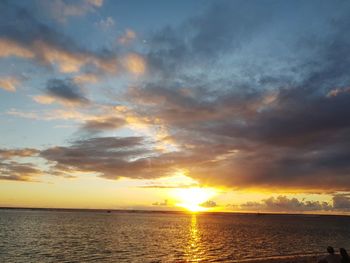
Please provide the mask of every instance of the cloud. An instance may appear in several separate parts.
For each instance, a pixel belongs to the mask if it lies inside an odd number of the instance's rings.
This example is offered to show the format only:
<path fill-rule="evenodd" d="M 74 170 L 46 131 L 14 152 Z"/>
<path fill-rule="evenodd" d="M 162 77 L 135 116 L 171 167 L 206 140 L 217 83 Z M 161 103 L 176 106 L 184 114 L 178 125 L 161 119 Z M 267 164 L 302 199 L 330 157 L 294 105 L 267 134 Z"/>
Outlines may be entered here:
<path fill-rule="evenodd" d="M 107 73 L 115 73 L 117 69 L 118 65 L 117 59 L 112 57 L 108 58 L 84 51 L 71 51 L 60 47 L 49 45 L 44 42 L 35 42 L 33 48 L 36 53 L 36 57 L 42 64 L 47 65 L 58 65 L 59 72 L 66 73 L 75 73 L 80 72 L 83 67 L 92 66 L 101 71 Z"/>
<path fill-rule="evenodd" d="M 81 129 L 101 131 L 121 127 L 123 121 L 112 118 L 124 119 L 128 126 L 146 130 L 144 139 L 130 139 L 127 147 L 111 146 L 124 138 L 94 138 L 73 142 L 69 145 L 53 147 L 42 151 L 41 156 L 61 169 L 92 172 L 109 179 L 124 177 L 137 178 L 157 178 L 165 176 L 177 169 L 186 169 L 189 176 L 203 184 L 239 188 L 261 188 L 280 191 L 327 192 L 350 191 L 350 155 L 349 134 L 350 95 L 349 91 L 350 75 L 350 38 L 348 33 L 350 4 L 345 1 L 315 6 L 305 2 L 237 1 L 215 3 L 204 12 L 175 26 L 167 26 L 151 34 L 143 54 L 129 53 L 120 59 L 112 52 L 92 52 L 78 46 L 72 41 L 43 24 L 23 10 L 21 17 L 17 8 L 1 16 L 0 43 L 4 48 L 0 52 L 2 57 L 15 56 L 36 61 L 45 66 L 57 67 L 58 71 L 78 74 L 69 81 L 58 80 L 60 85 L 47 88 L 44 97 L 34 97 L 38 102 L 51 103 L 48 97 L 77 103 L 87 99 L 77 85 L 96 82 L 95 73 L 113 74 L 124 70 L 137 75 L 143 74 L 142 79 L 127 89 L 126 94 L 116 99 L 124 100 L 114 114 L 84 114 L 80 112 L 65 112 L 64 117 L 54 116 L 54 112 L 44 113 L 9 110 L 9 114 L 31 118 L 44 118 L 49 119 L 66 118 L 83 122 Z M 307 209 L 307 202 L 280 198 L 261 204 L 271 210 L 284 206 L 288 209 Z M 11 12 L 17 13 L 18 21 L 8 17 Z M 7 21 L 17 21 L 14 26 Z M 9 8 L 6 3 L 0 7 Z M 157 145 L 167 145 L 161 149 Z M 318 207 L 313 202 L 310 207 Z M 309 23 L 310 16 L 314 22 Z"/>
<path fill-rule="evenodd" d="M 92 119 L 91 115 L 79 111 L 72 107 L 68 108 L 70 109 L 59 109 L 48 111 L 42 112 L 44 111 L 22 111 L 15 109 L 11 109 L 6 112 L 6 114 L 14 116 L 28 119 L 41 120 L 51 121 L 54 120 L 69 120 L 81 122 L 83 121 Z M 41 100 L 40 98 L 34 97 L 34 100 Z M 43 100 L 39 103 L 44 103 L 45 101 L 45 96 Z M 51 97 L 48 97 L 48 100 L 51 99 L 55 100 Z M 48 103 L 50 102 L 45 102 Z"/>
<path fill-rule="evenodd" d="M 40 104 L 51 104 L 55 102 L 55 98 L 52 97 L 47 95 L 37 95 L 32 97 L 34 101 Z"/>
<path fill-rule="evenodd" d="M 81 88 L 72 81 L 73 80 L 68 79 L 64 80 L 58 79 L 50 79 L 47 83 L 45 92 L 52 98 L 55 100 L 60 100 L 64 102 L 69 103 L 76 104 L 74 103 L 85 104 L 89 102 L 89 101 L 83 94 Z M 46 103 L 45 102 L 49 103 L 50 101 L 46 99 L 47 97 L 36 97 L 37 101 Z"/>
<path fill-rule="evenodd" d="M 0 29 L 0 57 L 4 58 L 13 56 L 36 61 L 39 65 L 54 68 L 63 73 L 76 73 L 87 67 L 92 67 L 95 71 L 109 74 L 116 73 L 118 65 L 116 54 L 106 51 L 97 52 L 89 51 L 78 45 L 71 39 L 65 35 L 51 27 L 41 22 L 43 20 L 36 17 L 33 12 L 6 1 L 0 4 L 0 21 L 2 25 Z M 63 1 L 45 1 L 45 3 L 54 5 L 58 3 L 64 5 L 71 6 Z M 97 6 L 83 0 L 84 5 L 91 6 Z M 77 10 L 84 10 L 78 7 Z"/>
<path fill-rule="evenodd" d="M 40 151 L 36 149 L 28 148 L 24 148 L 22 149 L 0 149 L 0 180 L 23 181 L 35 181 L 37 177 L 43 174 L 43 172 L 33 164 L 31 163 L 21 161 L 21 162 L 17 161 L 19 159 L 30 157 L 37 157 Z M 14 159 L 15 157 L 16 161 Z"/>
<path fill-rule="evenodd" d="M 163 202 L 155 202 L 151 204 L 154 206 L 168 206 L 168 200 L 165 199 Z"/>
<path fill-rule="evenodd" d="M 0 2 L 0 22 L 2 25 L 0 29 L 0 58 L 12 58 L 17 57 L 58 72 L 68 74 L 78 74 L 74 77 L 78 83 L 96 83 L 98 79 L 110 75 L 114 75 L 129 72 L 136 75 L 143 74 L 146 68 L 146 60 L 141 54 L 131 53 L 124 56 L 119 52 L 105 48 L 97 50 L 89 50 L 58 30 L 58 28 L 42 22 L 46 20 L 39 16 L 40 15 L 29 8 L 20 7 L 10 1 Z M 78 10 L 85 10 L 78 5 L 68 4 L 64 1 L 58 0 L 56 1 L 44 1 L 49 5 L 61 5 Z M 94 9 L 99 6 L 100 2 L 79 1 L 86 7 Z M 112 25 L 112 18 L 109 18 L 104 25 Z M 128 32 L 128 41 L 131 40 L 133 33 Z"/>
<path fill-rule="evenodd" d="M 32 148 L 24 148 L 22 149 L 0 149 L 0 158 L 4 158 L 6 159 L 14 157 L 31 157 L 36 156 L 39 152 L 39 150 Z"/>
<path fill-rule="evenodd" d="M 78 84 L 91 83 L 97 83 L 99 80 L 99 76 L 97 74 L 89 73 L 86 73 L 78 75 L 73 78 L 74 82 Z"/>
<path fill-rule="evenodd" d="M 151 188 L 166 189 L 183 188 L 187 188 L 198 187 L 198 183 L 186 184 L 180 183 L 178 184 L 150 184 L 139 186 L 139 188 Z"/>
<path fill-rule="evenodd" d="M 125 45 L 131 42 L 136 38 L 136 34 L 133 30 L 129 29 L 126 29 L 126 30 L 122 36 L 118 38 L 118 42 L 124 45 Z"/>
<path fill-rule="evenodd" d="M 14 41 L 4 38 L 0 38 L 0 57 L 2 58 L 6 57 L 15 56 L 23 58 L 32 58 L 36 55 L 33 52 L 23 45 Z"/>
<path fill-rule="evenodd" d="M 95 173 L 107 179 L 116 179 L 121 177 L 138 178 L 154 178 L 159 177 L 159 174 L 153 171 L 151 162 L 146 159 L 150 152 L 147 146 L 143 144 L 141 137 L 126 137 L 122 138 L 114 137 L 102 137 L 100 138 L 91 138 L 84 140 L 75 141 L 72 145 L 67 147 L 59 146 L 46 149 L 40 152 L 40 156 L 53 164 L 53 169 L 59 166 L 59 170 L 66 169 L 66 170 L 75 169 L 75 171 L 90 173 Z"/>
<path fill-rule="evenodd" d="M 169 158 L 183 168 L 188 169 L 189 175 L 202 183 L 239 188 L 287 189 L 310 192 L 315 191 L 350 191 L 350 167 L 347 161 L 350 156 L 348 141 L 350 122 L 344 116 L 350 115 L 349 75 L 350 61 L 347 56 L 350 42 L 346 29 L 350 23 L 345 11 L 350 9 L 349 3 L 337 2 L 337 10 L 343 10 L 330 17 L 323 9 L 316 7 L 319 14 L 315 19 L 327 29 L 327 34 L 312 26 L 297 30 L 307 19 L 305 13 L 299 20 L 282 18 L 290 15 L 290 11 L 302 8 L 306 14 L 316 11 L 310 6 L 301 2 L 262 5 L 257 2 L 243 3 L 239 6 L 236 1 L 215 4 L 205 12 L 175 27 L 165 27 L 152 35 L 149 42 L 150 48 L 146 56 L 148 77 L 141 85 L 129 88 L 126 95 L 131 109 L 141 118 L 148 120 L 148 126 L 159 122 L 167 131 L 167 138 L 177 143 L 176 152 L 158 156 L 151 161 L 162 163 Z M 285 32 L 296 32 L 290 39 Z M 254 15 L 246 16 L 247 12 Z M 173 165 L 167 167 L 172 170 Z"/>
<path fill-rule="evenodd" d="M 341 210 L 349 211 L 350 209 L 350 196 L 347 194 L 338 194 L 333 197 L 333 205 L 334 209 Z"/>
<path fill-rule="evenodd" d="M 350 87 L 345 87 L 347 88 L 337 88 L 333 89 L 328 92 L 327 97 L 331 97 L 336 96 L 342 93 L 347 92 L 347 93 L 350 92 Z"/>
<path fill-rule="evenodd" d="M 103 4 L 104 0 L 86 0 L 86 2 L 91 3 L 89 4 L 93 5 L 97 7 L 101 7 Z"/>
<path fill-rule="evenodd" d="M 9 77 L 9 76 L 7 77 L 0 77 L 0 88 L 1 88 L 7 91 L 11 92 L 15 92 L 17 87 L 20 83 L 21 82 L 18 78 L 14 77 Z"/>
<path fill-rule="evenodd" d="M 0 162 L 0 180 L 22 181 L 35 181 L 35 177 L 42 175 L 43 172 L 35 167 L 33 164 L 29 163 L 20 163 L 12 161 L 13 162 L 7 163 Z"/>
<path fill-rule="evenodd" d="M 96 24 L 97 27 L 103 30 L 107 30 L 115 25 L 115 22 L 113 18 L 111 17 L 107 17 L 106 19 L 102 19 L 98 22 Z"/>
<path fill-rule="evenodd" d="M 82 0 L 74 2 L 69 2 L 62 0 L 54 0 L 50 1 L 41 1 L 40 4 L 48 11 L 52 18 L 53 18 L 59 22 L 63 23 L 67 22 L 68 18 L 86 15 L 87 13 L 94 12 L 96 8 L 100 8 L 103 4 L 103 0 Z"/>
<path fill-rule="evenodd" d="M 177 27 L 166 26 L 154 33 L 149 40 L 151 47 L 147 57 L 152 70 L 159 73 L 165 77 L 169 77 L 173 74 L 186 72 L 185 66 L 190 66 L 193 68 L 200 68 L 205 76 L 205 67 L 209 72 L 215 62 L 227 54 L 231 54 L 239 50 L 258 33 L 271 23 L 275 22 L 275 6 L 262 4 L 258 2 L 237 1 L 233 2 L 227 1 L 221 1 L 213 4 L 202 13 L 187 20 Z"/>
<path fill-rule="evenodd" d="M 213 208 L 217 206 L 217 203 L 215 201 L 209 200 L 205 202 L 199 205 L 206 208 Z"/>
<path fill-rule="evenodd" d="M 243 204 L 239 206 L 239 209 L 246 211 L 252 211 L 287 212 L 291 212 L 318 211 L 326 211 L 334 209 L 330 204 L 326 202 L 312 201 L 301 201 L 296 198 L 289 198 L 285 196 L 279 196 L 277 197 L 271 197 L 260 202 L 248 202 Z"/>
<path fill-rule="evenodd" d="M 96 119 L 86 121 L 82 127 L 83 130 L 92 133 L 97 133 L 103 131 L 114 130 L 119 128 L 125 125 L 126 121 L 123 119 L 115 117 L 110 117 L 106 118 Z"/>
<path fill-rule="evenodd" d="M 130 53 L 132 54 L 128 54 L 124 59 L 124 62 L 125 66 L 128 70 L 130 72 L 136 75 L 139 75 L 144 73 L 146 69 L 146 63 L 144 59 L 139 55 L 135 53 Z"/>

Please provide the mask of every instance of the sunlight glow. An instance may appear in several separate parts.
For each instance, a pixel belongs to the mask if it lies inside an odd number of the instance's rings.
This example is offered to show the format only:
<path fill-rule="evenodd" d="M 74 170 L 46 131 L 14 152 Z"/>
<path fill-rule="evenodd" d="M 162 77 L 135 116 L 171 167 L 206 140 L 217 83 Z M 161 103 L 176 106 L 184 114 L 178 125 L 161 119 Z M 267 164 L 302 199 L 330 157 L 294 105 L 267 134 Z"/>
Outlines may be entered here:
<path fill-rule="evenodd" d="M 174 189 L 173 194 L 175 199 L 178 200 L 177 206 L 184 208 L 192 212 L 206 211 L 210 208 L 202 206 L 203 203 L 207 201 L 211 198 L 216 194 L 216 190 L 211 188 L 207 188 L 195 187 L 193 188 L 180 188 Z"/>

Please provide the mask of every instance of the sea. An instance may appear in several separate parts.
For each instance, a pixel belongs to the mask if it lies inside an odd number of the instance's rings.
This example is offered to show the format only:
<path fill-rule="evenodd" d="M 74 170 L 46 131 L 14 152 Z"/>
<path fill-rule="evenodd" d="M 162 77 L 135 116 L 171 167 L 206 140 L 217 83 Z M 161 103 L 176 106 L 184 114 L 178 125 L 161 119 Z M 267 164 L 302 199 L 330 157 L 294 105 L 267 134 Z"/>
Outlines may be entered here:
<path fill-rule="evenodd" d="M 240 262 L 248 259 L 252 259 L 290 255 L 307 255 L 324 253 L 327 246 L 331 245 L 336 248 L 344 247 L 350 250 L 350 217 L 344 216 L 286 215 L 215 213 L 202 213 L 198 214 L 182 213 L 126 211 L 53 211 L 2 209 L 0 213 L 0 263 L 23 262 L 37 262 L 41 263 L 50 262 Z"/>

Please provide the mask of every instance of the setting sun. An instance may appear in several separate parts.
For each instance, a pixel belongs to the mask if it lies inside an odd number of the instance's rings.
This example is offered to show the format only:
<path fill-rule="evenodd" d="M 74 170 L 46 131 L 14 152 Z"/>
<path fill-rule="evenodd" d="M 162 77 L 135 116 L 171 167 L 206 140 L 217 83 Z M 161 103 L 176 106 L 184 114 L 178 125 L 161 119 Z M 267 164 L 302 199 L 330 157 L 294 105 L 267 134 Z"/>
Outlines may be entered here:
<path fill-rule="evenodd" d="M 216 194 L 216 191 L 212 188 L 203 188 L 197 187 L 195 188 L 178 188 L 173 191 L 173 195 L 175 200 L 177 201 L 176 205 L 180 207 L 184 208 L 192 212 L 207 211 L 209 208 L 203 205 L 203 204 L 211 198 Z"/>

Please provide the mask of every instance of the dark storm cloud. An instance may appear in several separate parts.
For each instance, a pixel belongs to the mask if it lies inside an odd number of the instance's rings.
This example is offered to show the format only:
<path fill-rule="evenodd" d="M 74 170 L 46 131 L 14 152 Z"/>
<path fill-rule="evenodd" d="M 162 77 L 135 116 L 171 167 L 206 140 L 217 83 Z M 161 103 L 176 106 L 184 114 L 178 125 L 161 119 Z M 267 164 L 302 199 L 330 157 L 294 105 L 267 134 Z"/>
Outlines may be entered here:
<path fill-rule="evenodd" d="M 202 182 L 241 187 L 257 186 L 271 188 L 282 187 L 315 190 L 320 188 L 332 191 L 338 189 L 349 190 L 349 168 L 348 161 L 350 157 L 348 141 L 349 121 L 343 114 L 348 114 L 350 98 L 348 92 L 338 92 L 336 96 L 329 96 L 329 91 L 321 91 L 299 87 L 291 88 L 272 93 L 269 91 L 250 89 L 218 93 L 209 100 L 201 97 L 199 92 L 195 97 L 191 92 L 196 93 L 196 91 L 155 87 L 147 87 L 143 89 L 132 89 L 130 96 L 140 104 L 142 113 L 162 119 L 170 128 L 172 139 L 184 146 L 181 154 L 158 156 L 157 161 L 172 157 L 175 162 L 188 168 L 193 176 Z"/>
<path fill-rule="evenodd" d="M 169 26 L 165 27 L 154 34 L 151 39 L 151 49 L 148 55 L 148 61 L 153 70 L 161 72 L 168 78 L 178 70 L 182 72 L 184 64 L 201 63 L 203 59 L 208 63 L 215 61 L 218 57 L 241 47 L 256 32 L 271 20 L 274 8 L 279 3 L 275 1 L 268 1 L 271 5 L 261 4 L 256 2 L 238 1 L 217 1 L 207 11 L 186 21 L 180 27 L 173 27 Z"/>
<path fill-rule="evenodd" d="M 47 81 L 46 89 L 46 93 L 53 97 L 69 102 L 74 103 L 80 103 L 84 104 L 89 102 L 89 101 L 84 95 L 82 92 L 81 88 L 79 86 L 69 79 L 62 80 L 60 79 L 51 79 Z"/>
<path fill-rule="evenodd" d="M 239 4 L 235 2 L 224 2 L 213 5 L 208 11 L 183 23 L 178 27 L 165 27 L 153 35 L 148 60 L 154 78 L 141 87 L 129 89 L 128 96 L 138 113 L 150 119 L 161 119 L 168 130 L 171 138 L 182 146 L 179 154 L 157 156 L 159 161 L 170 158 L 189 170 L 189 175 L 206 184 L 216 184 L 234 187 L 292 188 L 313 191 L 320 189 L 325 191 L 350 190 L 349 139 L 350 123 L 347 117 L 350 113 L 350 59 L 347 55 L 350 51 L 350 38 L 348 33 L 350 4 L 341 0 L 333 4 L 321 1 L 319 5 L 311 5 L 302 1 L 287 2 L 267 1 L 258 1 Z"/>
<path fill-rule="evenodd" d="M 121 138 L 115 137 L 105 137 L 101 138 L 92 138 L 85 140 L 74 141 L 71 146 L 63 147 L 55 147 L 44 150 L 39 155 L 54 164 L 53 170 L 60 171 L 64 173 L 72 170 L 84 172 L 98 173 L 102 177 L 110 179 L 116 179 L 120 177 L 141 178 L 156 178 L 161 176 L 159 174 L 162 167 L 153 167 L 151 162 L 152 158 L 148 157 L 152 154 L 141 137 L 125 137 Z"/>
<path fill-rule="evenodd" d="M 140 105 L 139 110 L 146 114 L 156 115 L 169 122 L 188 122 L 192 119 L 196 119 L 207 118 L 208 115 L 215 114 L 213 105 L 209 102 L 205 101 L 200 101 L 201 97 L 196 94 L 208 92 L 205 90 L 197 89 L 199 90 L 192 89 L 190 90 L 164 87 L 149 85 L 145 88 L 130 88 L 128 91 L 128 96 L 132 98 L 133 101 Z"/>
<path fill-rule="evenodd" d="M 346 194 L 338 194 L 333 197 L 333 205 L 334 209 L 341 210 L 345 210 L 349 211 L 350 209 L 350 196 Z"/>

